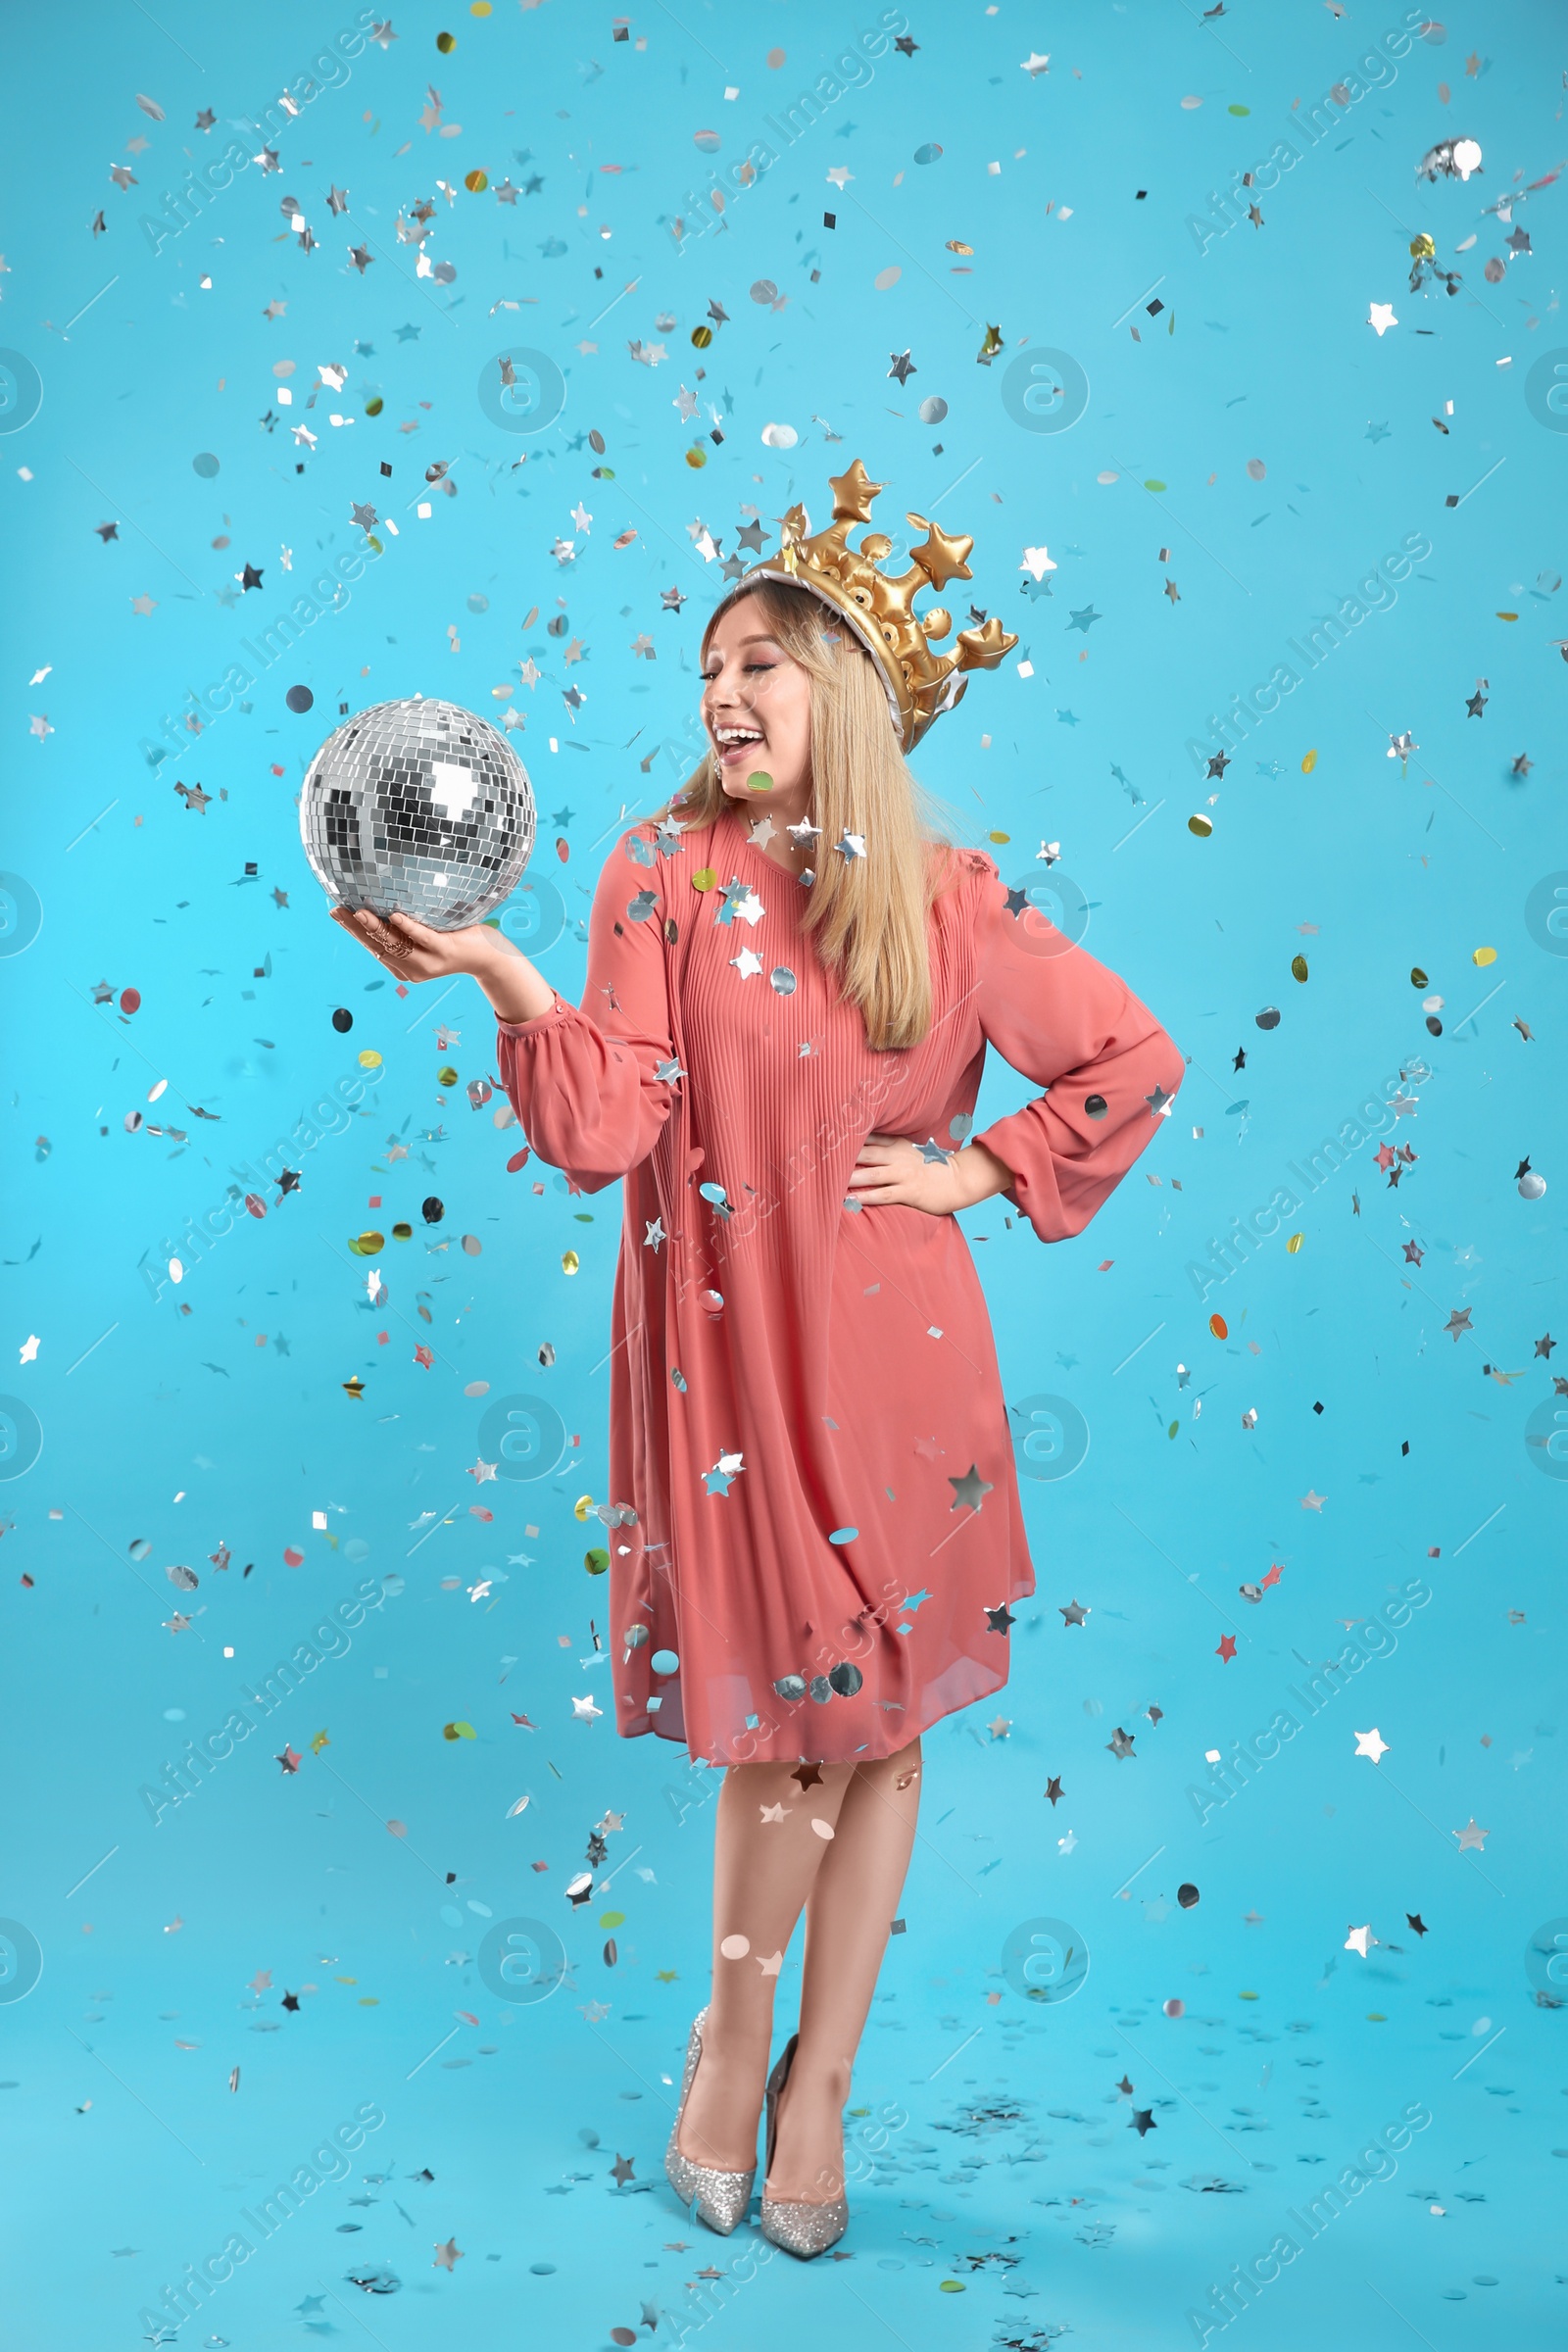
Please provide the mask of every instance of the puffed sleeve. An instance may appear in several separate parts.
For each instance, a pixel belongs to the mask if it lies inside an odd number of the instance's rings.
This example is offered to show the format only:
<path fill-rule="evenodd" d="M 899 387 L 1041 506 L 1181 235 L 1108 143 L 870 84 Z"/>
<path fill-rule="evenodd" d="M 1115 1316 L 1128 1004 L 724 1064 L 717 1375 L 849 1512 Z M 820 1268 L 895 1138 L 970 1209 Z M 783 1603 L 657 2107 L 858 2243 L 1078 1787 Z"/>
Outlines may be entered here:
<path fill-rule="evenodd" d="M 585 1193 L 601 1190 L 640 1163 L 651 1152 L 672 1105 L 670 1079 L 658 1073 L 673 1069 L 660 891 L 650 844 L 652 826 L 636 827 L 618 840 L 602 869 L 590 917 L 587 982 L 582 1008 L 557 996 L 550 1009 L 523 1024 L 498 1021 L 497 1054 L 502 1082 L 530 1145 L 542 1159 L 565 1172 Z"/>
<path fill-rule="evenodd" d="M 1079 1234 L 1157 1132 L 1184 1075 L 1184 1058 L 1165 1030 L 1121 979 L 1026 906 L 1013 912 L 993 861 L 987 857 L 978 884 L 977 975 L 980 1025 L 985 1038 L 1020 1074 L 1051 1091 L 972 1139 L 985 1145 L 1014 1173 L 1008 1197 L 1046 1243 Z"/>

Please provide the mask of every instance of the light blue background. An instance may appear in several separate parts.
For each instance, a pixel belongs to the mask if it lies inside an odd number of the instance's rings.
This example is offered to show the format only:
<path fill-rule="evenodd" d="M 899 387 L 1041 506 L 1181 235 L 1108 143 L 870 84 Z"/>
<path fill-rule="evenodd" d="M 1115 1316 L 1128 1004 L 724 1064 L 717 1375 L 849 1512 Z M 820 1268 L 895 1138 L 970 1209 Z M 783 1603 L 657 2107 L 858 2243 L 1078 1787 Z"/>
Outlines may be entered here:
<path fill-rule="evenodd" d="M 135 2344 L 139 2311 L 220 2247 L 243 2208 L 373 2100 L 387 2122 L 178 2333 L 269 2352 L 315 2335 L 396 2346 L 678 2340 L 725 2245 L 675 2211 L 661 2175 L 685 2028 L 706 1993 L 711 1808 L 681 1751 L 571 1719 L 570 1697 L 606 1702 L 605 1593 L 572 1509 L 606 1500 L 605 1366 L 618 1196 L 589 1202 L 466 1101 L 495 1074 L 478 990 L 400 998 L 329 924 L 298 845 L 295 793 L 339 706 L 439 693 L 493 715 L 509 683 L 541 812 L 534 873 L 562 895 L 564 928 L 541 961 L 578 993 L 594 878 L 621 816 L 652 810 L 683 775 L 695 650 L 744 506 L 827 515 L 825 477 L 858 454 L 905 508 L 976 537 L 971 595 L 1020 633 L 1018 655 L 942 722 L 916 760 L 960 829 L 1023 876 L 1045 840 L 1091 905 L 1086 943 L 1157 1010 L 1193 1063 L 1170 1122 L 1092 1229 L 1047 1255 L 998 1200 L 968 1215 L 1009 1396 L 1061 1397 L 1084 1416 L 1088 1458 L 1065 1480 L 1024 1480 L 1038 1587 L 1004 1700 L 929 1737 L 922 1836 L 856 2085 L 873 2120 L 892 2111 L 879 2176 L 853 2186 L 852 2263 L 763 2268 L 702 2336 L 705 2346 L 1037 2344 L 1066 2328 L 1097 2347 L 1175 2347 L 1199 2340 L 1187 2315 L 1412 2102 L 1432 2124 L 1234 2327 L 1251 2342 L 1544 2346 L 1560 2338 L 1550 2155 L 1564 2144 L 1560 2010 L 1540 2006 L 1524 1966 L 1561 1909 L 1560 1530 L 1568 1489 L 1532 1460 L 1526 1428 L 1567 1356 L 1540 1356 L 1561 1321 L 1565 961 L 1531 891 L 1564 867 L 1560 590 L 1567 439 L 1527 380 L 1555 348 L 1563 152 L 1555 18 L 1518 0 L 1461 14 L 1352 90 L 1355 61 L 1404 20 L 1364 8 L 931 7 L 699 236 L 691 200 L 875 19 L 818 1 L 609 14 L 399 11 L 247 170 L 175 235 L 163 206 L 355 13 L 282 6 L 12 12 L 3 341 L 37 370 L 42 405 L 0 438 L 9 624 L 6 864 L 38 895 L 42 926 L 0 963 L 11 1063 L 4 1386 L 37 1417 L 36 1464 L 2 1487 L 8 1801 L 1 1909 L 38 1940 L 43 1974 L 0 2024 L 11 2335 L 33 2347 Z M 1367 1146 L 1202 1301 L 1186 1271 L 1287 1169 L 1423 1056 L 1431 1073 L 1395 1126 L 1418 1155 L 1396 1192 Z M 139 1793 L 359 1582 L 403 1579 L 364 1628 L 187 1801 L 153 1823 Z M 141 1271 L 253 1168 L 363 1050 L 384 1056 L 358 1113 L 298 1157 L 302 1184 L 156 1297 Z M 1187 1790 L 1417 1575 L 1432 1598 L 1243 1793 L 1201 1825 Z M 1370 613 L 1250 739 L 1217 784 L 1189 746 L 1407 535 L 1431 542 L 1393 604 Z M 356 502 L 398 524 L 340 609 L 175 753 L 156 738 L 326 564 L 363 546 Z M 484 1412 L 503 1396 L 545 1396 L 573 1440 L 559 1470 L 533 1483 L 469 1481 Z M 488 1922 L 533 1916 L 554 1927 L 570 1981 L 533 2004 L 500 1999 L 472 1958 Z M 1007 1937 L 1036 1918 L 1064 1920 L 1088 1945 L 1089 1979 L 1070 2002 L 1026 1999 L 1003 1972 Z M 1022 348 L 1069 353 L 1087 373 L 1084 415 L 1065 431 L 1026 427 L 1003 399 Z M 543 352 L 563 371 L 561 415 L 537 433 L 498 425 L 479 398 L 496 353 Z M 1190 226 L 1338 83 L 1331 128 L 1258 200 L 1264 225 Z M 1440 138 L 1472 135 L 1486 168 L 1467 184 L 1415 176 Z M 607 1813 L 612 1878 L 585 1910 L 564 1895 Z M 1461 290 L 1410 292 L 1408 240 L 1427 229 Z M 417 277 L 407 214 L 435 205 L 427 251 L 457 277 Z M 345 1244 L 403 1215 L 416 1237 L 374 1262 Z M 1052 556 L 1049 596 L 1024 593 L 1025 548 Z M 1029 1091 L 988 1074 L 981 1122 Z M 373 2298 L 346 2282 L 389 2265 L 403 2284 Z M 279 210 L 295 196 L 318 243 L 303 252 Z"/>

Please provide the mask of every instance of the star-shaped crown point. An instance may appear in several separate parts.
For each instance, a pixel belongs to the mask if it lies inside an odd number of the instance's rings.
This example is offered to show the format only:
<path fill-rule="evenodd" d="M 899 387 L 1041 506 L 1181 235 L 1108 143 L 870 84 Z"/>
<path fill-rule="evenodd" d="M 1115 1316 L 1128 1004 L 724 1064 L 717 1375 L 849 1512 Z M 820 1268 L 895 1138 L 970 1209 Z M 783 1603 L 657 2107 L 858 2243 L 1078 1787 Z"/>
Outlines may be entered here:
<path fill-rule="evenodd" d="M 896 575 L 878 569 L 894 545 L 882 532 L 869 532 L 858 549 L 849 547 L 850 529 L 871 523 L 870 505 L 887 485 L 871 480 L 858 457 L 840 475 L 830 478 L 834 519 L 814 536 L 804 505 L 797 504 L 782 517 L 779 556 L 742 575 L 731 595 L 766 579 L 784 579 L 809 588 L 849 621 L 859 641 L 879 663 L 904 752 L 911 750 L 938 716 L 955 706 L 966 690 L 965 671 L 996 668 L 1019 640 L 993 615 L 982 624 L 959 632 L 952 652 L 937 655 L 931 647 L 952 630 L 952 614 L 939 606 L 921 616 L 912 609 L 915 596 L 956 579 L 969 580 L 972 537 L 946 533 L 912 511 L 906 519 L 926 536 L 910 546 L 908 568 Z"/>
<path fill-rule="evenodd" d="M 871 481 L 861 461 L 857 458 L 841 476 L 829 477 L 829 485 L 834 494 L 834 517 L 853 523 L 865 525 L 871 521 L 870 505 L 887 485 Z"/>

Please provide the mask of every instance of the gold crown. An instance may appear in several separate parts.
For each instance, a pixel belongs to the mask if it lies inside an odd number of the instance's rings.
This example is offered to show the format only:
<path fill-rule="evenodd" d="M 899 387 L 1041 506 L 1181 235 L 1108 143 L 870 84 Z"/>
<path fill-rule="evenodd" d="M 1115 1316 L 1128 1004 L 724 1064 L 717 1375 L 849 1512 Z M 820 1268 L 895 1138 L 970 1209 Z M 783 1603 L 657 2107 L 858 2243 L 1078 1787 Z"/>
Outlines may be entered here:
<path fill-rule="evenodd" d="M 763 580 L 806 586 L 841 614 L 878 663 L 903 752 L 910 752 L 936 718 L 959 701 L 966 690 L 965 671 L 996 668 L 1019 640 L 994 617 L 957 635 L 955 652 L 934 654 L 931 644 L 948 636 L 953 615 L 941 606 L 916 615 L 912 599 L 927 588 L 942 589 L 950 579 L 969 580 L 972 537 L 946 535 L 917 513 L 906 518 L 927 536 L 909 550 L 911 566 L 899 576 L 884 575 L 876 566 L 891 553 L 893 542 L 880 532 L 870 531 L 857 551 L 847 545 L 850 528 L 871 522 L 870 505 L 886 485 L 871 481 L 858 458 L 841 476 L 829 478 L 834 497 L 833 522 L 812 537 L 805 507 L 797 503 L 783 518 L 779 555 L 744 573 L 724 603 Z"/>

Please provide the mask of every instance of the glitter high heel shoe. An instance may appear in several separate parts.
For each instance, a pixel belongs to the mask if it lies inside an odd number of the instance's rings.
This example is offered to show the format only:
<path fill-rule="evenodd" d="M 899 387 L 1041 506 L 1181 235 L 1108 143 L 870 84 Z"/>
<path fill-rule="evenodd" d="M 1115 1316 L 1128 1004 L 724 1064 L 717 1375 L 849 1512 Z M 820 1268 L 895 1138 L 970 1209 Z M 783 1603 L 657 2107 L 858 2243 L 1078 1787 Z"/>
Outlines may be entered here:
<path fill-rule="evenodd" d="M 753 2190 L 756 2167 L 740 2172 L 701 2166 L 682 2155 L 678 2145 L 680 2123 L 702 2054 L 702 2033 L 709 2010 L 706 2005 L 695 2018 L 690 2032 L 677 2112 L 665 2152 L 664 2164 L 667 2180 L 681 2203 L 717 2233 L 730 2234 L 746 2212 Z"/>
<path fill-rule="evenodd" d="M 799 2036 L 792 2035 L 768 2080 L 765 2095 L 766 2123 L 766 2148 L 760 2215 L 760 2232 L 774 2244 L 802 2258 L 810 2258 L 828 2249 L 846 2232 L 849 2217 L 847 2198 L 843 2193 L 822 2202 L 777 2200 L 767 2196 L 766 2178 L 771 2169 L 777 2131 L 779 2101 L 789 2075 Z"/>

